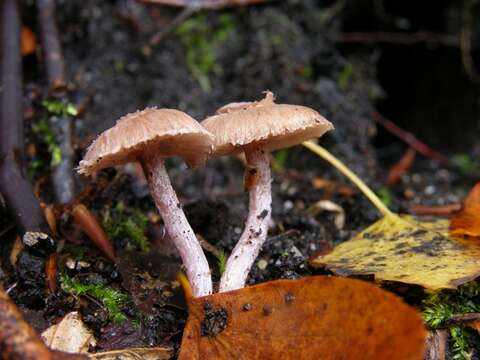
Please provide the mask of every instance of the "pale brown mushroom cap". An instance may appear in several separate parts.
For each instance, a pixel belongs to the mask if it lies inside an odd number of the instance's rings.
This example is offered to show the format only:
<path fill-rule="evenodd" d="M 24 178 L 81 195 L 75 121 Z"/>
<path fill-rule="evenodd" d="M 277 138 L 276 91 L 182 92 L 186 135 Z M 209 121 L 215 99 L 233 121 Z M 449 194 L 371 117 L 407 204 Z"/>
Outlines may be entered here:
<path fill-rule="evenodd" d="M 217 110 L 217 114 L 207 118 L 200 124 L 215 136 L 213 154 L 218 155 L 224 155 L 234 153 L 243 152 L 245 147 L 258 147 L 270 151 L 281 149 L 298 144 L 310 139 L 320 137 L 326 132 L 333 129 L 333 125 L 316 111 L 304 106 L 284 104 L 275 104 L 272 92 L 266 92 L 265 98 L 261 101 L 249 103 L 245 102 L 228 104 Z"/>
<path fill-rule="evenodd" d="M 195 119 L 180 111 L 172 109 L 164 109 L 148 108 L 142 111 L 128 114 L 117 121 L 116 125 L 102 133 L 89 147 L 83 159 L 79 165 L 79 172 L 87 175 L 104 168 L 134 161 L 147 152 L 154 152 L 166 157 L 173 156 L 180 156 L 190 165 L 198 165 L 204 163 L 212 149 L 213 135 L 204 129 Z"/>

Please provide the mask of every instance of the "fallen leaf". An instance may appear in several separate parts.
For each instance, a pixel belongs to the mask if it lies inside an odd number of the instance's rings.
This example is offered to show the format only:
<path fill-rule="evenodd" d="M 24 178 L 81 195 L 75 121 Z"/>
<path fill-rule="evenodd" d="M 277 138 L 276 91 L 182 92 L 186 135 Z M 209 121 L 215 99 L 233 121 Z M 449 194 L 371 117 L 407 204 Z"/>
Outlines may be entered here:
<path fill-rule="evenodd" d="M 71 212 L 74 220 L 79 226 L 88 236 L 92 241 L 102 252 L 107 258 L 113 262 L 115 262 L 115 252 L 112 243 L 94 215 L 90 212 L 86 206 L 82 204 L 76 204 L 73 208 Z"/>
<path fill-rule="evenodd" d="M 468 323 L 468 326 L 477 331 L 478 334 L 480 334 L 480 320 L 475 320 Z"/>
<path fill-rule="evenodd" d="M 416 152 L 413 148 L 409 148 L 398 162 L 390 168 L 387 179 L 387 184 L 390 188 L 397 184 L 401 177 L 408 172 L 412 165 L 415 159 Z"/>
<path fill-rule="evenodd" d="M 171 349 L 160 347 L 156 348 L 131 348 L 100 353 L 93 354 L 89 354 L 90 359 L 99 360 L 162 360 L 167 360 L 171 358 L 172 354 Z"/>
<path fill-rule="evenodd" d="M 345 222 L 345 212 L 343 208 L 337 204 L 329 200 L 320 200 L 314 204 L 306 210 L 307 214 L 315 217 L 322 212 L 326 211 L 335 213 L 335 217 L 334 222 L 338 230 L 343 229 Z"/>
<path fill-rule="evenodd" d="M 51 349 L 70 353 L 84 353 L 88 351 L 90 345 L 95 346 L 96 341 L 93 335 L 87 327 L 83 323 L 78 312 L 71 312 L 64 317 L 58 324 L 51 326 L 41 334 L 43 340 Z"/>
<path fill-rule="evenodd" d="M 477 183 L 470 192 L 464 201 L 463 209 L 451 219 L 450 232 L 452 236 L 471 237 L 480 237 L 480 183 Z"/>
<path fill-rule="evenodd" d="M 332 359 L 387 359 L 392 360 L 423 359 L 426 332 L 420 315 L 396 296 L 370 283 L 357 280 L 323 276 L 316 276 L 293 280 L 279 280 L 224 293 L 197 298 L 189 298 L 189 316 L 183 336 L 179 359 L 313 359 L 327 360 Z"/>
<path fill-rule="evenodd" d="M 35 52 L 36 44 L 36 37 L 32 30 L 26 26 L 22 26 L 21 29 L 21 51 L 22 55 L 29 55 Z"/>
<path fill-rule="evenodd" d="M 54 253 L 48 256 L 45 261 L 45 273 L 47 289 L 49 290 L 50 294 L 54 294 L 56 291 L 58 287 L 57 272 L 57 255 L 58 254 Z"/>
<path fill-rule="evenodd" d="M 474 244 L 456 241 L 449 236 L 449 220 L 422 221 L 409 216 L 385 216 L 350 240 L 335 247 L 331 253 L 314 258 L 311 262 L 313 266 L 326 268 L 336 274 L 344 276 L 373 274 L 377 280 L 397 281 L 404 283 L 420 285 L 430 289 L 454 288 L 475 278 L 480 275 L 480 247 Z"/>
<path fill-rule="evenodd" d="M 415 215 L 420 215 L 418 216 L 424 215 L 450 217 L 456 212 L 458 212 L 462 208 L 461 204 L 457 203 L 451 203 L 453 204 L 437 205 L 428 205 L 416 204 L 412 205 L 409 212 Z"/>

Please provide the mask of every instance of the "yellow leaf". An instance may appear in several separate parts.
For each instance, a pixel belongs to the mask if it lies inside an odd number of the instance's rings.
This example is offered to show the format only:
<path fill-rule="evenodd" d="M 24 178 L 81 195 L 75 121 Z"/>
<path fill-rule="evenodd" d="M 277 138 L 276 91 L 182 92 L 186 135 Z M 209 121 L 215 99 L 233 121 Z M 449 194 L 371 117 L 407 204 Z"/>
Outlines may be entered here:
<path fill-rule="evenodd" d="M 480 275 L 480 246 L 467 242 L 452 239 L 449 235 L 449 220 L 422 221 L 406 215 L 400 218 L 387 215 L 348 241 L 337 246 L 331 253 L 319 256 L 311 261 L 313 266 L 324 267 L 336 274 L 345 276 L 373 274 L 377 280 L 396 281 L 411 284 L 416 284 L 431 289 L 454 288 L 475 278 Z"/>

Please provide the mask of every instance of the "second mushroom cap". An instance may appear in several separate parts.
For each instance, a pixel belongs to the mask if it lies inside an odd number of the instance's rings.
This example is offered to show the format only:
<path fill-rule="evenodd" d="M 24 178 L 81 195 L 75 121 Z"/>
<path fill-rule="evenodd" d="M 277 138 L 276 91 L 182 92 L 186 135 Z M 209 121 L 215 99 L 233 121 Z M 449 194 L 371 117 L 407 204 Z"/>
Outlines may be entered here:
<path fill-rule="evenodd" d="M 209 131 L 215 134 L 214 147 L 214 155 L 222 155 L 243 152 L 245 146 L 256 145 L 263 149 L 271 151 L 289 147 L 310 139 L 320 137 L 326 132 L 333 129 L 333 125 L 316 111 L 305 106 L 284 104 L 276 104 L 272 92 L 266 92 L 265 98 L 257 102 L 245 102 L 228 104 L 217 110 L 217 114 L 204 119 L 201 124 Z"/>

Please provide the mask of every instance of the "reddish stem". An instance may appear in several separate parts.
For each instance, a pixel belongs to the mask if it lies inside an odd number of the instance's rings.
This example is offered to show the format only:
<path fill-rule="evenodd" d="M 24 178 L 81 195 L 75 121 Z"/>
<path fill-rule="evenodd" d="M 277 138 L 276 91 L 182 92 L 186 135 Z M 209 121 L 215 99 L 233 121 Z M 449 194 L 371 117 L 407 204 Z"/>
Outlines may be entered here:
<path fill-rule="evenodd" d="M 439 162 L 443 164 L 447 165 L 449 162 L 448 158 L 439 152 L 434 150 L 424 143 L 419 140 L 411 133 L 403 129 L 396 124 L 392 121 L 386 118 L 377 112 L 373 112 L 372 115 L 374 120 L 377 122 L 388 131 L 400 139 L 408 144 L 416 151 L 426 157 L 430 158 Z"/>

